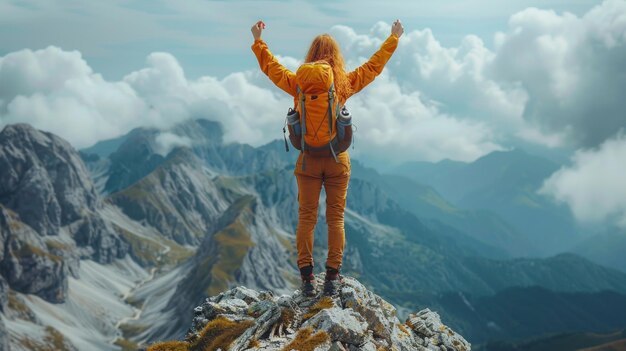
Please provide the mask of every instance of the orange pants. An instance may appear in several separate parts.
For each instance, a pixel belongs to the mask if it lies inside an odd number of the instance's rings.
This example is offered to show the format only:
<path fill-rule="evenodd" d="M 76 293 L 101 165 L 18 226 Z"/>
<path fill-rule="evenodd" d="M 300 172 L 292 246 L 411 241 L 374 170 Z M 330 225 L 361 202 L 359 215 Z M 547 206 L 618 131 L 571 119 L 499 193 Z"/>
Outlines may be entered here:
<path fill-rule="evenodd" d="M 299 216 L 296 232 L 296 243 L 298 254 L 298 259 L 297 263 L 299 268 L 313 265 L 313 253 L 314 229 L 317 222 L 319 200 L 322 184 L 326 193 L 326 219 L 328 227 L 328 253 L 326 266 L 337 269 L 341 266 L 345 242 L 344 215 L 351 166 L 348 151 L 337 155 L 339 163 L 332 157 L 318 157 L 304 156 L 306 168 L 302 169 L 302 152 L 297 160 L 294 172 L 297 179 L 298 187 Z"/>

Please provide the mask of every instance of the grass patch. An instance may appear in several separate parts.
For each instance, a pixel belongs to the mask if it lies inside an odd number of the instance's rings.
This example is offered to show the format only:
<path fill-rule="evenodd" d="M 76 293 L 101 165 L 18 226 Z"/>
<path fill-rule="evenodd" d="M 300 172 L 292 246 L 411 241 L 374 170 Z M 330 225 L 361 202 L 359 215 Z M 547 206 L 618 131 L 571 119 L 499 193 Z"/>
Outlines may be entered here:
<path fill-rule="evenodd" d="M 45 242 L 45 243 L 48 249 L 49 250 L 66 251 L 71 249 L 72 247 L 71 245 L 65 244 L 55 240 L 49 240 Z"/>
<path fill-rule="evenodd" d="M 195 252 L 194 250 L 187 248 L 171 240 L 166 240 L 165 244 L 170 247 L 170 251 L 166 255 L 162 257 L 162 264 L 168 265 L 175 266 L 193 256 Z"/>
<path fill-rule="evenodd" d="M 8 298 L 8 308 L 17 314 L 17 318 L 28 321 L 35 322 L 35 316 L 31 309 L 20 299 L 14 291 L 9 291 Z"/>
<path fill-rule="evenodd" d="M 255 338 L 252 338 L 249 343 L 248 346 L 248 348 L 256 348 L 260 346 L 260 345 L 259 341 Z"/>
<path fill-rule="evenodd" d="M 216 295 L 227 289 L 234 276 L 236 271 L 241 265 L 245 256 L 254 245 L 240 214 L 239 218 L 221 231 L 214 235 L 214 239 L 218 246 L 218 259 L 211 269 L 211 282 L 207 289 L 207 294 L 210 296 Z"/>
<path fill-rule="evenodd" d="M 198 340 L 193 343 L 189 349 L 191 351 L 212 351 L 220 349 L 223 350 L 228 350 L 232 342 L 240 336 L 250 327 L 255 323 L 250 320 L 234 322 L 224 317 L 218 317 L 207 324 L 200 333 Z"/>
<path fill-rule="evenodd" d="M 152 345 L 147 348 L 146 351 L 189 351 L 189 343 L 180 341 L 166 341 L 164 342 L 160 342 Z"/>
<path fill-rule="evenodd" d="M 313 351 L 317 347 L 326 342 L 330 342 L 330 338 L 325 331 L 319 331 L 313 335 L 313 329 L 309 327 L 300 330 L 292 341 L 284 347 L 281 351 L 289 351 L 293 350 L 304 351 Z"/>
<path fill-rule="evenodd" d="M 405 334 L 410 335 L 410 333 L 408 329 L 407 329 L 405 325 L 401 324 L 398 324 L 399 329 L 405 333 Z"/>
<path fill-rule="evenodd" d="M 277 323 L 281 324 L 285 324 L 287 326 L 291 325 L 295 318 L 295 312 L 290 308 L 284 308 L 281 310 L 281 314 L 277 322 Z"/>
<path fill-rule="evenodd" d="M 302 318 L 303 322 L 311 318 L 324 309 L 328 309 L 333 307 L 334 303 L 331 297 L 326 296 L 322 298 L 317 302 L 317 303 L 310 307 L 308 311 L 304 314 Z"/>
<path fill-rule="evenodd" d="M 115 228 L 125 241 L 130 245 L 133 255 L 144 265 L 156 266 L 158 263 L 158 259 L 163 248 L 160 244 L 152 240 L 147 239 L 137 235 L 119 226 L 115 225 Z"/>
<path fill-rule="evenodd" d="M 35 256 L 44 257 L 49 259 L 56 263 L 60 263 L 63 261 L 62 257 L 54 255 L 43 250 L 37 247 L 21 241 L 21 246 L 15 254 L 19 257 L 27 257 L 35 255 Z"/>
<path fill-rule="evenodd" d="M 124 239 L 125 241 L 129 243 L 132 249 L 133 256 L 139 260 L 143 265 L 159 267 L 165 265 L 176 265 L 192 256 L 194 251 L 178 244 L 172 240 L 164 239 L 157 241 L 142 237 L 131 232 L 119 226 L 115 225 L 116 229 Z M 167 254 L 161 256 L 164 246 L 171 248 Z"/>
<path fill-rule="evenodd" d="M 45 330 L 45 335 L 42 343 L 41 341 L 36 341 L 28 338 L 24 338 L 17 340 L 25 349 L 33 351 L 74 351 L 74 349 L 71 345 L 59 331 L 52 327 L 46 325 Z"/>

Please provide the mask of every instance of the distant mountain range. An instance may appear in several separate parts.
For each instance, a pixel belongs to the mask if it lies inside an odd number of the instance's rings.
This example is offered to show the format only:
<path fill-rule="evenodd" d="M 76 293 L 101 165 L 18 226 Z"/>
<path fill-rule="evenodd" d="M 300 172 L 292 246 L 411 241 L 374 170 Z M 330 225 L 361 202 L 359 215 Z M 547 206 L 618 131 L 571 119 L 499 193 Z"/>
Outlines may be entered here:
<path fill-rule="evenodd" d="M 114 140 L 101 142 L 78 153 L 64 140 L 26 125 L 7 126 L 0 133 L 0 231 L 5 254 L 1 255 L 0 302 L 12 349 L 21 350 L 59 334 L 69 348 L 107 350 L 123 345 L 129 349 L 157 338 L 179 338 L 191 319 L 191 310 L 207 296 L 238 284 L 285 293 L 298 286 L 294 231 L 297 219 L 297 189 L 292 171 L 296 153 L 285 153 L 281 140 L 259 147 L 223 142 L 220 124 L 203 120 L 191 120 L 166 130 L 140 128 Z M 546 258 L 524 258 L 520 256 L 556 251 L 556 245 L 546 250 L 519 220 L 559 214 L 562 209 L 535 194 L 528 184 L 538 185 L 540 175 L 557 166 L 518 152 L 489 155 L 476 166 L 447 162 L 424 173 L 449 171 L 421 180 L 412 173 L 385 175 L 364 167 L 354 160 L 346 213 L 346 238 L 345 274 L 354 276 L 399 308 L 399 313 L 431 306 L 438 308 L 446 321 L 474 343 L 497 339 L 512 340 L 574 330 L 587 321 L 595 321 L 587 330 L 604 331 L 626 325 L 621 308 L 626 295 L 626 273 L 593 263 L 577 254 L 563 254 Z M 323 262 L 326 236 L 323 198 L 315 241 L 317 262 Z M 577 228 L 568 216 L 558 217 L 540 228 Z M 518 321 L 532 320 L 532 327 L 515 320 L 521 303 L 526 308 Z M 520 165 L 530 161 L 543 165 L 531 171 Z M 608 300 L 612 309 L 600 306 Z M 423 183 L 449 177 L 429 185 Z M 541 321 L 542 312 L 551 317 Z M 456 180 L 455 189 L 446 189 Z M 487 190 L 502 189 L 502 194 Z"/>
<path fill-rule="evenodd" d="M 511 230 L 521 233 L 528 242 L 521 253 L 528 255 L 548 256 L 561 252 L 568 248 L 569 243 L 580 239 L 582 234 L 568 208 L 564 205 L 555 204 L 551 199 L 537 193 L 546 179 L 561 166 L 547 159 L 528 154 L 521 150 L 516 149 L 511 151 L 496 151 L 482 157 L 471 163 L 444 161 L 437 163 L 420 162 L 408 163 L 400 166 L 393 172 L 431 186 L 444 197 L 460 208 L 471 210 L 488 211 L 497 215 L 512 226 Z"/>

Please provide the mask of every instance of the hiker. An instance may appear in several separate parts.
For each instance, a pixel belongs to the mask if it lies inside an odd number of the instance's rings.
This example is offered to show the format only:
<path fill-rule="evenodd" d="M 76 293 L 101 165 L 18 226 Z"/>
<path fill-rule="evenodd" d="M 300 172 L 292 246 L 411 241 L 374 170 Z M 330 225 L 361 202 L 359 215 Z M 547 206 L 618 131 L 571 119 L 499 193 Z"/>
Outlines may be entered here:
<path fill-rule="evenodd" d="M 390 35 L 383 43 L 377 52 L 364 64 L 351 72 L 345 72 L 344 61 L 337 42 L 327 33 L 315 37 L 301 66 L 295 74 L 279 63 L 261 37 L 265 25 L 261 20 L 254 24 L 251 29 L 254 39 L 252 49 L 258 60 L 261 69 L 275 85 L 294 97 L 294 109 L 289 112 L 299 123 L 301 118 L 306 121 L 299 126 L 301 134 L 298 142 L 294 142 L 294 136 L 290 126 L 290 139 L 295 147 L 301 150 L 294 172 L 297 180 L 298 190 L 299 214 L 296 232 L 296 243 L 298 255 L 297 263 L 302 279 L 302 293 L 306 296 L 313 296 L 317 293 L 313 271 L 313 256 L 314 230 L 317 220 L 320 191 L 323 185 L 326 193 L 326 217 L 328 228 L 328 251 L 325 280 L 323 290 L 325 295 L 334 295 L 341 283 L 340 271 L 342 262 L 345 241 L 344 222 L 344 212 L 351 168 L 347 146 L 338 144 L 336 135 L 344 131 L 333 123 L 340 115 L 347 113 L 344 105 L 347 99 L 364 88 L 379 75 L 397 47 L 398 41 L 404 30 L 400 21 L 396 20 L 392 26 Z M 330 86 L 327 94 L 307 94 L 304 85 L 315 85 Z M 349 133 L 351 138 L 351 124 L 344 133 Z M 333 77 L 331 82 L 324 81 L 326 77 Z"/>

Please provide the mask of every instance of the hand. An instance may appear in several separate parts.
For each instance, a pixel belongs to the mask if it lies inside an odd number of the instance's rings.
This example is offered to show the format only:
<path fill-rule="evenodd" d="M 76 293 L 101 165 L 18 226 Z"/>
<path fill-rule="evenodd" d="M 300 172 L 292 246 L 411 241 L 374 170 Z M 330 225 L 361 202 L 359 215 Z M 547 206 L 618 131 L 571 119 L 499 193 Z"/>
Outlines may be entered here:
<path fill-rule="evenodd" d="M 265 29 L 265 23 L 262 21 L 258 21 L 252 26 L 251 31 L 253 36 L 255 40 L 257 40 L 261 38 L 262 30 Z"/>
<path fill-rule="evenodd" d="M 398 38 L 401 37 L 404 32 L 404 29 L 399 19 L 398 19 L 392 24 L 391 33 L 397 35 Z"/>

